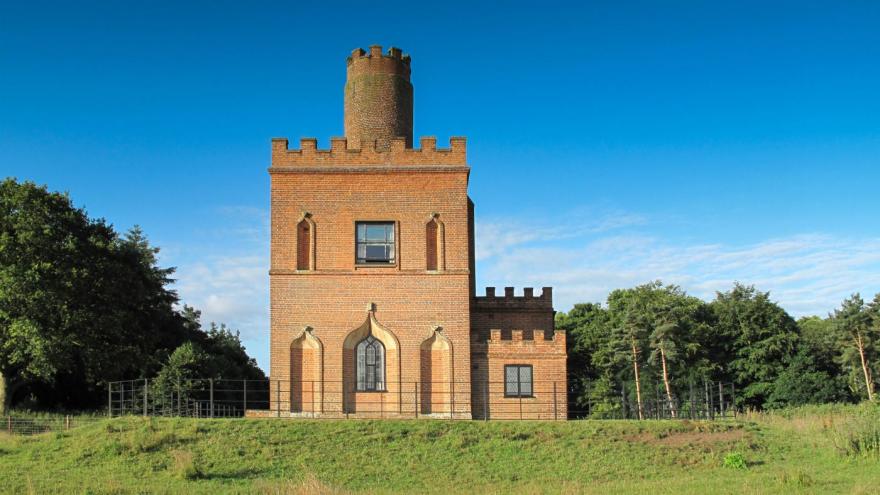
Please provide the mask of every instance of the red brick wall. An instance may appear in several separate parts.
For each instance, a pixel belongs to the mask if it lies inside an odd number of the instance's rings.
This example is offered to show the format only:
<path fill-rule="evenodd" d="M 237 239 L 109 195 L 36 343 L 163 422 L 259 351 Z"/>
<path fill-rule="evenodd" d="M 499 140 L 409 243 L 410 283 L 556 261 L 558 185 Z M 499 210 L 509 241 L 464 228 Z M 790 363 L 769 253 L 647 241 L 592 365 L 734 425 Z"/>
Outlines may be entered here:
<path fill-rule="evenodd" d="M 272 163 L 271 176 L 272 231 L 270 284 L 271 336 L 271 378 L 289 384 L 293 367 L 290 343 L 308 325 L 324 346 L 324 410 L 342 412 L 344 402 L 350 411 L 408 415 L 416 412 L 416 388 L 422 380 L 422 344 L 432 336 L 433 328 L 439 325 L 452 347 L 453 390 L 448 393 L 458 416 L 470 415 L 469 238 L 467 184 L 469 169 L 465 166 L 426 166 L 418 170 L 369 165 L 342 169 L 312 169 Z M 375 319 L 398 339 L 400 346 L 399 376 L 386 373 L 400 383 L 389 383 L 386 393 L 353 393 L 352 357 L 343 352 L 343 340 L 366 321 L 370 302 L 375 305 Z M 358 266 L 355 262 L 355 222 L 363 220 L 387 220 L 396 222 L 397 262 L 395 266 Z M 314 223 L 315 271 L 297 271 L 296 227 L 305 212 Z M 435 212 L 444 225 L 445 270 L 427 271 L 426 227 Z M 392 356 L 386 356 L 388 368 L 394 365 Z M 446 381 L 448 373 L 436 375 Z"/>
<path fill-rule="evenodd" d="M 494 288 L 487 288 L 487 296 L 475 297 L 472 304 L 472 374 L 474 382 L 472 398 L 474 418 L 505 419 L 567 419 L 566 369 L 566 344 L 565 333 L 555 331 L 551 288 L 544 288 L 541 296 L 535 297 L 531 288 L 525 288 L 523 296 L 514 296 L 513 288 L 507 287 L 503 296 L 496 296 Z M 533 376 L 533 396 L 526 398 L 504 397 L 504 365 L 531 365 Z"/>

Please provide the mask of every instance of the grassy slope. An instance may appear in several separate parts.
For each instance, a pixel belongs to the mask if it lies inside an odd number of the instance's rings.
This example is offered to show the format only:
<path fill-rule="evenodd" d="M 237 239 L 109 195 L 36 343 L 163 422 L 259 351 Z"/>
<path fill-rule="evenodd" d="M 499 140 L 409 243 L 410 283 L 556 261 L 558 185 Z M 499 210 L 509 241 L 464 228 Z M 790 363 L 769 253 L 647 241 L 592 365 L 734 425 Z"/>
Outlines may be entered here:
<path fill-rule="evenodd" d="M 840 457 L 824 429 L 836 419 L 828 413 L 791 418 L 763 417 L 747 421 L 710 423 L 662 421 L 638 422 L 593 421 L 561 422 L 323 421 L 143 419 L 133 418 L 97 421 L 62 434 L 46 434 L 33 437 L 0 437 L 0 493 L 299 493 L 361 491 L 377 492 L 482 493 L 743 493 L 877 493 L 880 476 L 880 461 Z M 722 467 L 725 453 L 742 452 L 751 466 L 745 471 Z"/>

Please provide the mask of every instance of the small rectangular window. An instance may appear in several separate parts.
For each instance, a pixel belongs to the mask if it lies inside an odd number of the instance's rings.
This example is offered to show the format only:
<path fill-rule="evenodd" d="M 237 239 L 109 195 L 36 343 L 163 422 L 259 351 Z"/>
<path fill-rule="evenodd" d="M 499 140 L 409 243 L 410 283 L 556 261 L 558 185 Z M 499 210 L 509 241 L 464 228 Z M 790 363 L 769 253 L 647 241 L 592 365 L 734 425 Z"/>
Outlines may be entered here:
<path fill-rule="evenodd" d="M 356 222 L 356 263 L 361 264 L 395 264 L 395 233 L 394 222 Z"/>
<path fill-rule="evenodd" d="M 505 365 L 505 397 L 533 397 L 532 365 Z"/>

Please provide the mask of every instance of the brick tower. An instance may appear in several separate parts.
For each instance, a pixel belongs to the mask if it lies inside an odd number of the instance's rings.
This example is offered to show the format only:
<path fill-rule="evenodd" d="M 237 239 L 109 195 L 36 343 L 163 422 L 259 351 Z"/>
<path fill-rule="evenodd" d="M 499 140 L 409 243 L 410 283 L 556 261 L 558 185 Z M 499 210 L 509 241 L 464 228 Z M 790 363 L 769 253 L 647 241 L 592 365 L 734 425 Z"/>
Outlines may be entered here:
<path fill-rule="evenodd" d="M 347 80 L 344 93 L 344 121 L 345 135 L 350 146 L 359 148 L 358 143 L 375 140 L 379 149 L 387 149 L 392 139 L 400 137 L 404 138 L 406 147 L 410 149 L 413 145 L 413 89 L 410 79 L 410 57 L 397 48 L 390 48 L 387 55 L 383 55 L 381 46 L 374 45 L 369 47 L 369 53 L 359 48 L 354 50 L 347 61 Z"/>
<path fill-rule="evenodd" d="M 271 357 L 270 414 L 276 416 L 315 416 L 489 418 L 531 414 L 536 418 L 564 418 L 565 339 L 553 331 L 553 310 L 549 288 L 538 298 L 528 288 L 520 298 L 509 288 L 503 297 L 474 295 L 473 205 L 467 195 L 469 172 L 464 138 L 450 137 L 449 148 L 438 148 L 435 137 L 421 137 L 418 148 L 413 147 L 413 88 L 410 82 L 410 57 L 393 47 L 384 55 L 380 46 L 371 46 L 368 52 L 357 48 L 348 59 L 345 92 L 345 137 L 330 138 L 330 149 L 318 149 L 316 138 L 301 138 L 299 149 L 289 149 L 287 138 L 273 138 L 271 161 L 271 255 L 270 278 Z M 558 406 L 555 383 L 540 389 L 537 380 L 545 376 L 557 381 L 563 400 Z M 512 396 L 505 378 L 516 371 L 517 395 Z"/>

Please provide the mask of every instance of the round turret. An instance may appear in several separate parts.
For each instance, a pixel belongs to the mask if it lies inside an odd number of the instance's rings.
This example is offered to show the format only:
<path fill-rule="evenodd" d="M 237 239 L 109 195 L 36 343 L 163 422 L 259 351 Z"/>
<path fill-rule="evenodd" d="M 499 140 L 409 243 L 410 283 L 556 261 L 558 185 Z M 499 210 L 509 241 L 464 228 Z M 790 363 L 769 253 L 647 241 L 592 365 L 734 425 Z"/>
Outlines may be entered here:
<path fill-rule="evenodd" d="M 400 49 L 392 47 L 383 55 L 381 46 L 374 45 L 369 47 L 369 53 L 359 48 L 354 50 L 347 61 L 347 79 L 344 92 L 344 126 L 345 136 L 352 147 L 360 147 L 359 143 L 365 141 L 375 141 L 378 149 L 388 148 L 392 138 L 405 138 L 407 149 L 413 146 L 413 88 L 410 82 L 410 56 L 402 54 Z"/>

